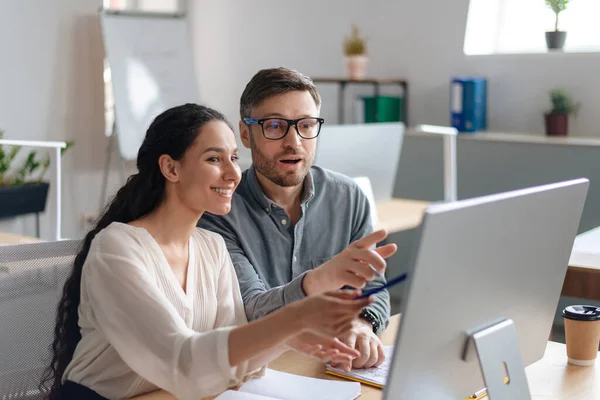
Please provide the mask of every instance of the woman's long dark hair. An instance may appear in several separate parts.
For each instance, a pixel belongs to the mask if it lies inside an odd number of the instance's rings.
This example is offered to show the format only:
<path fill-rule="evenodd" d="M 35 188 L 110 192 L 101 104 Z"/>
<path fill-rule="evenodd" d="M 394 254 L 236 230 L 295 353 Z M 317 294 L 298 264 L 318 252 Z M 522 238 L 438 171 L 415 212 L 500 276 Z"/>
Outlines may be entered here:
<path fill-rule="evenodd" d="M 212 121 L 222 121 L 231 126 L 223 115 L 215 110 L 195 104 L 186 104 L 168 110 L 157 116 L 148 129 L 137 156 L 137 165 L 138 173 L 129 177 L 126 183 L 117 193 L 97 221 L 95 227 L 88 232 L 74 261 L 74 266 L 64 286 L 62 297 L 59 303 L 52 347 L 52 360 L 43 377 L 40 388 L 44 394 L 48 391 L 47 400 L 60 400 L 62 390 L 62 378 L 66 368 L 72 359 L 76 347 L 81 338 L 78 322 L 78 309 L 80 302 L 80 286 L 83 266 L 95 236 L 113 222 L 127 223 L 138 219 L 152 212 L 162 201 L 165 188 L 165 179 L 160 170 L 158 160 L 161 155 L 166 154 L 176 160 L 181 159 L 186 151 L 195 140 L 203 125 Z"/>

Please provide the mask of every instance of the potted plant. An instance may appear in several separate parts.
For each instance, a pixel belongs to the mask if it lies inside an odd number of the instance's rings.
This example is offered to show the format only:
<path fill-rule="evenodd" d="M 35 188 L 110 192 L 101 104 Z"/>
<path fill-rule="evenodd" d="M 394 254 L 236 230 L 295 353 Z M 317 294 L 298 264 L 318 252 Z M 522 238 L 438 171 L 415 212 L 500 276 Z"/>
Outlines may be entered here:
<path fill-rule="evenodd" d="M 38 158 L 38 153 L 34 150 L 30 151 L 20 165 L 15 167 L 17 156 L 20 152 L 22 146 L 0 146 L 0 218 L 6 218 L 26 214 L 37 213 L 45 211 L 49 183 L 42 180 L 50 165 L 50 158 L 48 154 L 43 160 Z M 74 144 L 67 141 L 67 147 L 61 150 L 61 154 Z M 4 132 L 0 129 L 0 139 L 4 137 Z M 39 171 L 38 175 L 34 174 Z"/>
<path fill-rule="evenodd" d="M 346 70 L 349 79 L 356 80 L 364 79 L 366 72 L 366 67 L 368 60 L 366 52 L 366 39 L 360 35 L 359 27 L 354 23 L 351 28 L 351 35 L 345 37 L 343 46 L 344 50 Z"/>
<path fill-rule="evenodd" d="M 566 39 L 567 31 L 559 31 L 558 27 L 559 19 L 559 15 L 562 11 L 566 10 L 569 0 L 545 0 L 547 6 L 551 8 L 555 14 L 555 31 L 550 31 L 545 33 L 546 37 L 546 41 L 548 49 L 562 49 L 564 45 Z"/>
<path fill-rule="evenodd" d="M 561 88 L 557 88 L 550 91 L 550 96 L 552 108 L 545 114 L 545 118 L 546 134 L 549 136 L 568 136 L 568 118 L 571 113 L 575 114 L 579 111 L 580 103 L 575 103 L 565 89 Z"/>

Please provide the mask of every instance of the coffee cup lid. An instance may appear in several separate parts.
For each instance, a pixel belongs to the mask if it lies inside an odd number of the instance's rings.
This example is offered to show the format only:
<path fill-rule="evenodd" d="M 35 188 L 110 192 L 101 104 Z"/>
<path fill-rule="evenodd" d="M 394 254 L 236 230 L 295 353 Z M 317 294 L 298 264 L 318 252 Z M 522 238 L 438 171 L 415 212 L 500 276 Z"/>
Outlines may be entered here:
<path fill-rule="evenodd" d="M 588 321 L 593 321 L 600 320 L 600 307 L 593 306 L 589 305 L 571 305 L 573 306 L 568 306 L 563 310 L 562 315 L 566 318 L 575 320 Z"/>

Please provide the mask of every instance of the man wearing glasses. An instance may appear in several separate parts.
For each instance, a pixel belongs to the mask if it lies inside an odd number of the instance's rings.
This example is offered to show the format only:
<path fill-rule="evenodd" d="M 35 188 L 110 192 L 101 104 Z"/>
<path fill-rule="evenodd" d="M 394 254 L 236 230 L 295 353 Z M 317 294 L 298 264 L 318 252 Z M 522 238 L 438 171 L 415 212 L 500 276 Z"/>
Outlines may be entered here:
<path fill-rule="evenodd" d="M 243 173 L 242 180 L 233 196 L 231 212 L 223 217 L 205 213 L 197 225 L 223 235 L 235 267 L 248 319 L 254 320 L 304 296 L 349 286 L 366 290 L 384 284 L 385 259 L 395 253 L 396 245 L 390 244 L 376 248 L 375 244 L 386 238 L 386 231 L 373 232 L 368 201 L 353 179 L 313 165 L 318 136 L 324 120 L 319 117 L 321 99 L 317 89 L 310 79 L 296 71 L 285 68 L 260 70 L 247 85 L 240 99 L 240 135 L 244 146 L 251 149 L 253 165 Z M 389 316 L 389 293 L 384 290 L 377 295 L 377 301 L 362 312 L 350 331 L 340 339 L 360 352 L 361 356 L 353 361 L 353 367 L 364 368 L 379 365 L 384 359 L 382 344 L 377 335 L 387 327 Z"/>

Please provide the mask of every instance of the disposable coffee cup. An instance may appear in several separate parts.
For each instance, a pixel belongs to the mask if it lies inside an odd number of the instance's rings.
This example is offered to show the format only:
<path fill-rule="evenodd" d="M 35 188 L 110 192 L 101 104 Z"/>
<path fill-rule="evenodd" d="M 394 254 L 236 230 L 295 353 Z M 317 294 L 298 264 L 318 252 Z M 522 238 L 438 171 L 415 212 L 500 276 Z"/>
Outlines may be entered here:
<path fill-rule="evenodd" d="M 565 308 L 562 313 L 564 319 L 567 356 L 570 364 L 581 366 L 589 366 L 594 365 L 598 353 L 600 341 L 600 307 L 585 305 L 573 305 Z"/>

